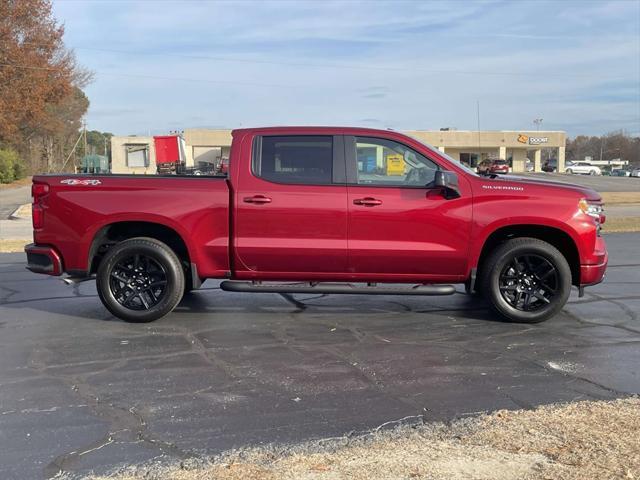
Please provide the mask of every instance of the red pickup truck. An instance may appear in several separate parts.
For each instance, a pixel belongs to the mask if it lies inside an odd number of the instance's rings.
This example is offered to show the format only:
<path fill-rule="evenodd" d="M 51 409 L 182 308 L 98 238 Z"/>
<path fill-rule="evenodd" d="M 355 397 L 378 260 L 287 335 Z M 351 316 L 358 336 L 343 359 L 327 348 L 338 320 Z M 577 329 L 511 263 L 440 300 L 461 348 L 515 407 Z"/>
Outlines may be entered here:
<path fill-rule="evenodd" d="M 479 176 L 440 151 L 398 132 L 357 128 L 281 127 L 234 130 L 228 176 L 56 175 L 34 176 L 32 188 L 34 243 L 26 247 L 29 270 L 50 275 L 66 274 L 69 283 L 95 277 L 100 298 L 110 313 L 129 322 L 153 321 L 171 312 L 185 294 L 209 278 L 224 279 L 221 289 L 236 292 L 338 293 L 412 295 L 445 295 L 457 292 L 452 284 L 464 284 L 468 293 L 480 292 L 500 316 L 511 321 L 532 323 L 547 319 L 563 308 L 574 284 L 582 295 L 584 287 L 602 282 L 607 264 L 607 250 L 599 231 L 604 219 L 602 198 L 593 190 L 579 186 L 506 176 Z"/>

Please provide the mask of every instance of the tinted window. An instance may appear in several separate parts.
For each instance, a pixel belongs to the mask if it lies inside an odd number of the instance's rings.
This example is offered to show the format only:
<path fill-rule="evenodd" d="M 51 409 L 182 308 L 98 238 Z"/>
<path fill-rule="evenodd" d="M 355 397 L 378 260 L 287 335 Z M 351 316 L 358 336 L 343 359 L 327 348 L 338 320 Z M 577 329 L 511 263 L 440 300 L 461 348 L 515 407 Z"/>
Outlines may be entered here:
<path fill-rule="evenodd" d="M 401 186 L 424 187 L 433 183 L 435 176 L 435 171 L 439 169 L 436 164 L 419 153 L 400 143 L 385 139 L 366 137 L 356 137 L 357 179 L 357 184 L 387 186 Z"/>
<path fill-rule="evenodd" d="M 278 183 L 309 184 L 332 184 L 333 148 L 333 136 L 263 136 L 258 141 L 257 151 L 253 161 L 253 174 L 266 180 Z"/>

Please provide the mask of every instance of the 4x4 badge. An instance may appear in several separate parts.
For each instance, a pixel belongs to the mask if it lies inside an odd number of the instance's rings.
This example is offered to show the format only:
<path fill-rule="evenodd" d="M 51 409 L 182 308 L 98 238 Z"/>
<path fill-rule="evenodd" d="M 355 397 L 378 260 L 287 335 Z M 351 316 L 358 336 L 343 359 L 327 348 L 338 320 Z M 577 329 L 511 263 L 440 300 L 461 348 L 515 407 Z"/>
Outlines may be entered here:
<path fill-rule="evenodd" d="M 79 185 L 90 186 L 100 185 L 102 183 L 100 180 L 94 179 L 65 179 L 60 181 L 61 184 L 65 184 L 73 186 Z"/>

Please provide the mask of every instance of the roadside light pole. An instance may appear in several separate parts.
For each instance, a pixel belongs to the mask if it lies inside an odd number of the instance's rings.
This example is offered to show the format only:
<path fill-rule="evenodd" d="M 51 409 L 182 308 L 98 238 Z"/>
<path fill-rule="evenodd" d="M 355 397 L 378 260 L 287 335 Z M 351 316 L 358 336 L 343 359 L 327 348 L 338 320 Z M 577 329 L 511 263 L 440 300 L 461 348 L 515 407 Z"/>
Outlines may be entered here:
<path fill-rule="evenodd" d="M 542 124 L 543 120 L 542 118 L 537 118 L 533 120 L 533 122 L 536 126 L 536 130 L 539 131 L 540 129 L 540 125 Z"/>

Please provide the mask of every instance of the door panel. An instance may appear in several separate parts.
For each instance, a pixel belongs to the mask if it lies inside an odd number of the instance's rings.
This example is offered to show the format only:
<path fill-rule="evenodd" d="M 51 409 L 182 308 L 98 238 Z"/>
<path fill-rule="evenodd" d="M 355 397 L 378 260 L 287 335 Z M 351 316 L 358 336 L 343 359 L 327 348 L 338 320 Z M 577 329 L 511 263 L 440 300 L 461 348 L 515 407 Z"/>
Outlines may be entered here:
<path fill-rule="evenodd" d="M 463 275 L 466 269 L 471 213 L 471 204 L 469 198 L 447 200 L 436 190 L 405 188 L 358 186 L 348 186 L 349 227 L 349 269 L 351 273 L 423 275 Z M 379 200 L 380 204 L 372 206 L 357 204 L 353 202 L 364 198 Z"/>
<path fill-rule="evenodd" d="M 263 137 L 261 141 L 250 142 L 242 147 L 266 152 L 262 158 L 254 157 L 253 166 L 255 173 L 244 161 L 235 196 L 236 205 L 234 222 L 235 238 L 236 270 L 240 272 L 282 272 L 318 274 L 347 272 L 347 226 L 346 185 L 332 183 L 338 177 L 336 170 L 341 161 L 344 172 L 344 152 L 341 138 L 337 141 L 330 136 L 313 138 L 307 137 Z M 320 184 L 311 185 L 300 183 L 314 181 Z M 330 149 L 328 154 L 321 149 L 327 148 L 327 141 Z M 316 149 L 309 153 L 308 146 Z M 251 154 L 245 151 L 242 158 Z M 271 179 L 259 178 L 259 174 Z"/>
<path fill-rule="evenodd" d="M 434 186 L 435 172 L 441 167 L 426 155 L 391 139 L 364 137 L 345 137 L 345 153 L 347 165 L 348 191 L 349 271 L 353 274 L 377 274 L 425 276 L 425 278 L 465 275 L 467 265 L 467 257 L 472 216 L 472 201 L 470 189 L 465 180 L 460 178 L 461 198 L 446 199 L 443 190 Z"/>

